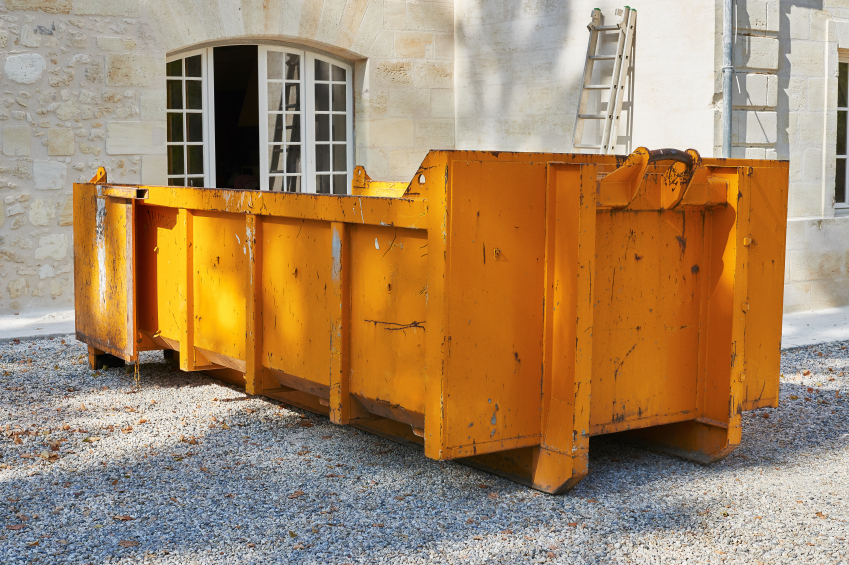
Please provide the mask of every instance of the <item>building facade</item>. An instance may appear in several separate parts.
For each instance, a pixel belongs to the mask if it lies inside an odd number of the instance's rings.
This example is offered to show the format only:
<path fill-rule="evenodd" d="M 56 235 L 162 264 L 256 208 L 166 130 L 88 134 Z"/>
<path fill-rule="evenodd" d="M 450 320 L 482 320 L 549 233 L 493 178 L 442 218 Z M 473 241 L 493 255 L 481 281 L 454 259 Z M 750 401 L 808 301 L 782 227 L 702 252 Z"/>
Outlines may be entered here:
<path fill-rule="evenodd" d="M 614 22 L 617 3 L 539 0 L 0 0 L 0 129 L 3 133 L 0 167 L 0 314 L 71 308 L 73 304 L 71 183 L 90 179 L 101 165 L 114 182 L 246 188 L 344 193 L 355 165 L 364 165 L 373 179 L 409 180 L 430 148 L 570 152 L 592 8 L 598 7 Z M 735 0 L 734 157 L 790 160 L 791 181 L 785 311 L 849 305 L 849 214 L 846 167 L 849 64 L 840 65 L 844 51 L 849 55 L 849 0 Z M 620 153 L 640 146 L 694 148 L 704 156 L 721 155 L 722 1 L 645 0 L 638 9 L 633 66 L 618 139 Z"/>

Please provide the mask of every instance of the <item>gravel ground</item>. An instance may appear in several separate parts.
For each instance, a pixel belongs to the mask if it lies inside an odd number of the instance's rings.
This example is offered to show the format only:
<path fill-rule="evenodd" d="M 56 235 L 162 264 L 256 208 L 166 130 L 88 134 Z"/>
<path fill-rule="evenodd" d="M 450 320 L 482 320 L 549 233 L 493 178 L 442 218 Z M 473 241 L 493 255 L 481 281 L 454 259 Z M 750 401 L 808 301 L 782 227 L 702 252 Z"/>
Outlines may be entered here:
<path fill-rule="evenodd" d="M 0 343 L 0 518 L 0 562 L 5 563 L 499 563 L 849 563 L 849 352 L 843 343 L 793 350 L 782 354 L 781 408 L 746 413 L 742 445 L 724 462 L 703 466 L 638 449 L 603 436 L 590 443 L 590 475 L 566 496 L 552 497 L 458 464 L 429 461 L 421 452 L 258 397 L 250 397 L 201 375 L 182 374 L 153 352 L 142 359 L 140 392 L 124 369 L 87 370 L 84 347 L 71 338 Z"/>

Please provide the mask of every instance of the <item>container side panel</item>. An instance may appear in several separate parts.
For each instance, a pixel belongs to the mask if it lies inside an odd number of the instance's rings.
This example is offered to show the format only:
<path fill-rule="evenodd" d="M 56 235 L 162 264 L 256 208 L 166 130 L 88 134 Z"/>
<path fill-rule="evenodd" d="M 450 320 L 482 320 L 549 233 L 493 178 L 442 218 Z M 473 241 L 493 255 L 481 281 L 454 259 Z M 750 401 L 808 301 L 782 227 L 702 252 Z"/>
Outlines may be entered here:
<path fill-rule="evenodd" d="M 595 434 L 694 418 L 697 407 L 700 293 L 704 262 L 702 241 L 704 237 L 704 213 L 700 210 L 676 211 L 606 211 L 599 211 L 597 219 L 593 375 L 590 425 Z"/>
<path fill-rule="evenodd" d="M 768 406 L 777 406 L 779 385 L 781 326 L 782 322 L 785 258 L 788 172 L 785 164 L 777 163 L 772 167 L 754 167 L 751 182 L 751 205 L 749 229 L 748 280 L 748 291 L 749 308 L 746 319 L 746 372 L 743 384 L 745 393 L 744 410 Z"/>
<path fill-rule="evenodd" d="M 457 457 L 540 443 L 544 285 L 546 164 L 454 161 L 449 206 L 448 277 L 446 286 L 447 346 L 447 382 L 445 398 L 446 444 Z"/>
<path fill-rule="evenodd" d="M 245 243 L 246 235 L 245 220 L 243 214 L 195 213 L 193 224 L 194 346 L 239 360 L 245 360 L 246 322 L 246 280 L 245 271 L 247 267 Z"/>
<path fill-rule="evenodd" d="M 142 282 L 137 287 L 138 326 L 140 331 L 177 341 L 180 339 L 185 316 L 183 299 L 180 295 L 182 269 L 185 262 L 185 242 L 182 237 L 182 232 L 177 223 L 177 209 L 155 206 L 137 205 L 136 216 L 136 237 L 137 279 Z"/>
<path fill-rule="evenodd" d="M 351 225 L 351 361 L 350 392 L 368 399 L 381 401 L 419 415 L 424 415 L 426 374 L 425 341 L 427 294 L 427 231 L 392 227 Z"/>
<path fill-rule="evenodd" d="M 327 387 L 330 383 L 330 343 L 331 322 L 329 306 L 331 287 L 331 231 L 329 222 L 270 217 L 263 217 L 262 242 L 262 316 L 263 328 L 262 365 Z"/>
<path fill-rule="evenodd" d="M 81 340 L 96 348 L 129 361 L 136 358 L 135 327 L 135 310 L 133 290 L 134 274 L 133 203 L 129 200 L 97 197 L 97 185 L 75 184 L 74 189 L 74 238 L 76 333 Z"/>

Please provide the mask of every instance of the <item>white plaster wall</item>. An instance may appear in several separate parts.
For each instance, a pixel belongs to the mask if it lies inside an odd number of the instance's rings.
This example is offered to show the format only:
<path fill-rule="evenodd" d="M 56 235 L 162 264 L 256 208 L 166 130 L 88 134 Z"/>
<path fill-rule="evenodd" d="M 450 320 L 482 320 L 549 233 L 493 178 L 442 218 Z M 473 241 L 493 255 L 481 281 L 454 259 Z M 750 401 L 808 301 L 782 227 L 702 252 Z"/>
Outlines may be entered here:
<path fill-rule="evenodd" d="M 487 0 L 457 0 L 455 11 L 455 80 L 457 103 L 457 147 L 465 149 L 571 151 L 575 119 L 588 40 L 587 25 L 593 8 L 600 7 L 609 23 L 619 19 L 613 14 L 621 2 L 534 0 L 519 1 Z M 715 60 L 715 4 L 710 1 L 645 0 L 638 5 L 633 91 L 634 109 L 632 127 L 619 127 L 619 153 L 639 146 L 695 148 L 709 157 L 713 152 Z M 626 104 L 622 122 L 629 121 Z"/>

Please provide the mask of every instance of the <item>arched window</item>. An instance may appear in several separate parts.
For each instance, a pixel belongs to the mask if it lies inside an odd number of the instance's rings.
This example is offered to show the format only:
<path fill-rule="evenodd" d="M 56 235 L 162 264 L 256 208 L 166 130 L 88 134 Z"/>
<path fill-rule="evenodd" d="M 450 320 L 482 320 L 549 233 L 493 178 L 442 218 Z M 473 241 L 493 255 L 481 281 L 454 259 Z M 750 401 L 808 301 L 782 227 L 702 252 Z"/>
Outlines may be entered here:
<path fill-rule="evenodd" d="M 327 55 L 290 47 L 266 45 L 233 45 L 207 48 L 178 54 L 167 59 L 167 107 L 168 183 L 172 185 L 336 194 L 348 194 L 353 170 L 353 115 L 352 68 L 350 64 Z"/>

